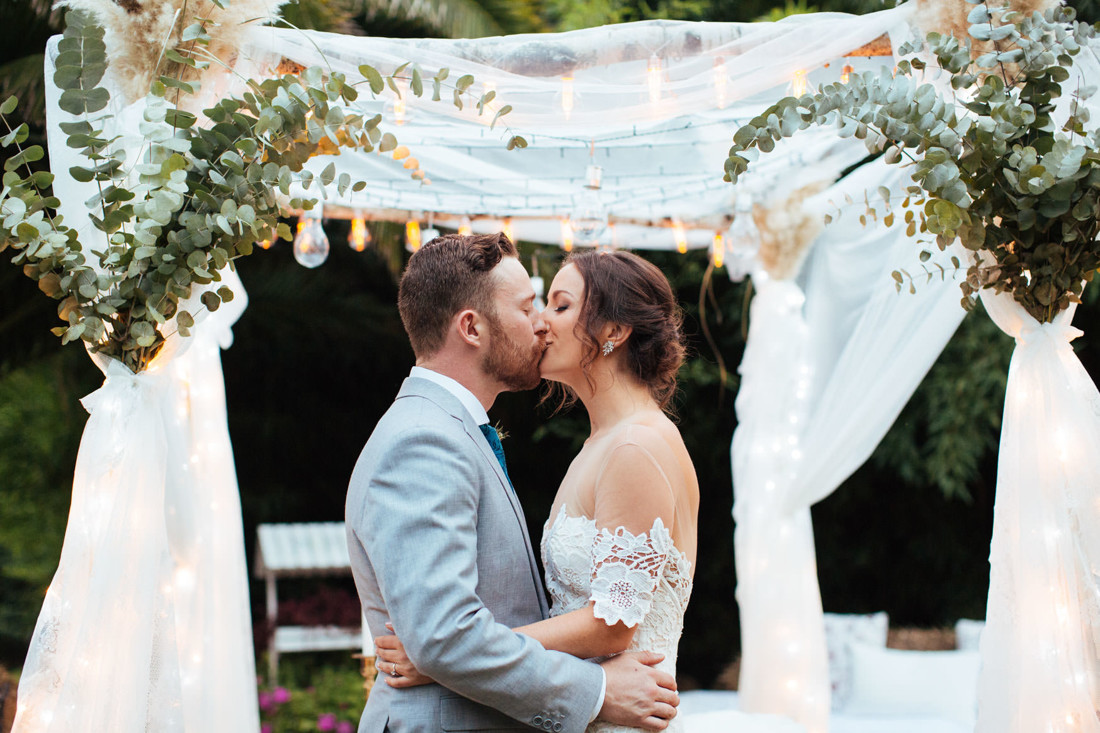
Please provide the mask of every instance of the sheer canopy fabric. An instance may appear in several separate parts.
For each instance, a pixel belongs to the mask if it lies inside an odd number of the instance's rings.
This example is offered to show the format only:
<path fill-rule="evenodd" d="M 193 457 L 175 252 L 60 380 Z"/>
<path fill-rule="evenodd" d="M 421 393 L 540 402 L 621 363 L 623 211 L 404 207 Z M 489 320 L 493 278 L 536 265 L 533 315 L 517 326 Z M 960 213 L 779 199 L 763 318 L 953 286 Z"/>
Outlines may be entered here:
<path fill-rule="evenodd" d="M 740 369 L 742 380 L 736 404 L 738 423 L 732 446 L 736 561 L 742 629 L 741 697 L 745 711 L 787 713 L 813 733 L 828 731 L 830 697 L 820 594 L 809 506 L 829 494 L 871 454 L 963 318 L 957 283 L 950 278 L 919 283 L 915 294 L 896 292 L 891 270 L 917 266 L 920 247 L 901 228 L 861 227 L 855 207 L 848 206 L 814 243 L 799 280 L 803 283 L 763 280 L 752 306 L 749 339 Z M 908 173 L 875 161 L 816 197 L 822 210 L 881 186 L 903 191 Z"/>
<path fill-rule="evenodd" d="M 985 291 L 981 297 L 990 316 L 1003 331 L 1017 340 L 1009 370 L 1001 435 L 991 551 L 991 580 L 985 627 L 980 644 L 983 663 L 979 684 L 978 733 L 1021 733 L 1036 731 L 1096 733 L 1100 728 L 1095 706 L 1100 697 L 1100 500 L 1100 394 L 1069 343 L 1083 333 L 1072 326 L 1074 306 L 1058 315 L 1052 323 L 1040 324 L 1009 295 Z"/>
<path fill-rule="evenodd" d="M 338 168 L 371 183 L 363 192 L 330 198 L 328 203 L 355 209 L 407 212 L 455 227 L 463 216 L 474 217 L 473 230 L 500 230 L 502 218 L 517 217 L 511 226 L 520 240 L 559 243 L 562 219 L 577 213 L 589 163 L 603 167 L 601 201 L 618 225 L 607 231 L 600 243 L 635 248 L 673 248 L 675 242 L 667 227 L 648 227 L 677 217 L 685 223 L 688 247 L 709 247 L 715 231 L 727 228 L 736 189 L 721 178 L 732 131 L 788 92 L 797 71 L 811 84 L 838 80 L 844 65 L 877 70 L 892 59 L 842 57 L 889 31 L 902 32 L 911 9 L 903 7 L 860 16 L 818 14 L 756 24 L 650 21 L 564 33 L 466 40 L 397 40 L 262 28 L 253 30 L 243 53 L 259 68 L 273 69 L 279 59 L 328 67 L 357 78 L 359 64 L 369 64 L 386 74 L 413 59 L 425 75 L 425 98 L 407 95 L 406 122 L 393 127 L 395 94 L 387 88 L 375 101 L 364 86 L 358 104 L 368 114 L 380 113 L 432 182 L 423 186 L 388 155 L 343 154 L 334 158 Z M 812 179 L 819 164 L 834 175 L 866 154 L 861 141 L 838 139 L 831 129 L 809 130 L 762 159 L 752 174 L 762 188 L 803 186 L 789 172 L 800 168 Z M 491 89 L 497 95 L 480 119 L 471 103 L 456 110 L 444 88 L 444 102 L 430 102 L 431 77 L 440 67 L 449 69 L 448 83 L 467 73 L 473 75 L 475 99 Z M 511 133 L 524 135 L 530 147 L 509 152 L 503 145 Z M 492 130 L 488 123 L 505 104 L 513 108 Z M 330 161 L 322 157 L 312 162 L 318 171 Z"/>

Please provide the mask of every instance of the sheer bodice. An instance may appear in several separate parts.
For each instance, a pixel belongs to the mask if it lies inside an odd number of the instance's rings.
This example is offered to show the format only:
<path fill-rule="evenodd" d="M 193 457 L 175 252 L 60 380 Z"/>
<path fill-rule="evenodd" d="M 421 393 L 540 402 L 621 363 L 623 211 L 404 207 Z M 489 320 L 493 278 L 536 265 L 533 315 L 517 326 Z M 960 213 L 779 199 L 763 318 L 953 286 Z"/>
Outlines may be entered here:
<path fill-rule="evenodd" d="M 570 516 L 563 505 L 544 527 L 541 549 L 552 606 L 551 615 L 557 616 L 594 603 L 594 614 L 610 624 L 621 622 L 638 628 L 628 649 L 654 651 L 666 657 L 657 667 L 675 676 L 677 649 L 692 585 L 690 560 L 673 544 L 671 535 L 659 517 L 649 531 L 634 535 L 620 527 L 614 531 L 598 527 L 595 521 L 585 516 Z M 596 722 L 587 730 L 605 732 L 634 730 Z M 669 730 L 681 730 L 675 719 Z"/>

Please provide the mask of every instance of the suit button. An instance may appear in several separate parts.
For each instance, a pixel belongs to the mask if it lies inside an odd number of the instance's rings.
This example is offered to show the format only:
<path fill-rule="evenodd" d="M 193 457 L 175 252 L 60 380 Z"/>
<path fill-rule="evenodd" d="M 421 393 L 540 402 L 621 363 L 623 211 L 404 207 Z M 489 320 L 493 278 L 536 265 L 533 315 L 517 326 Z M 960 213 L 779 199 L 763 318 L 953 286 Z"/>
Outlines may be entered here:
<path fill-rule="evenodd" d="M 535 726 L 540 726 L 544 723 L 544 718 L 540 715 L 535 715 L 532 721 Z"/>
<path fill-rule="evenodd" d="M 544 720 L 543 724 L 543 729 L 547 731 L 552 731 L 553 727 L 553 721 L 549 720 Z"/>
<path fill-rule="evenodd" d="M 553 729 L 554 733 L 560 733 L 562 730 L 562 725 L 560 722 L 554 724 Z"/>

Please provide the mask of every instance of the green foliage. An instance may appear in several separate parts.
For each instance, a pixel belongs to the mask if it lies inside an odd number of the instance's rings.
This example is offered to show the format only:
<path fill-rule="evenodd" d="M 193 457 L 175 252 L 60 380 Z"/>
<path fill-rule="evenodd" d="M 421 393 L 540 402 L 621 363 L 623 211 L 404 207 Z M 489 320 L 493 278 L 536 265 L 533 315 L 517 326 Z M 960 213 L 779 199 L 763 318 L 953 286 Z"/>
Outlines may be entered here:
<path fill-rule="evenodd" d="M 79 439 L 86 416 L 75 397 L 91 391 L 98 372 L 80 351 L 69 350 L 14 370 L 0 372 L 0 484 L 0 653 L 6 660 L 19 661 L 32 632 L 46 587 L 50 582 L 57 565 L 68 512 L 73 470 Z"/>
<path fill-rule="evenodd" d="M 700 20 L 709 8 L 706 0 L 658 0 L 655 4 L 644 0 L 587 0 L 581 3 L 574 0 L 545 0 L 545 12 L 556 31 L 566 31 L 603 25 L 655 19 Z"/>
<path fill-rule="evenodd" d="M 301 683 L 258 690 L 262 724 L 268 733 L 294 733 L 323 730 L 350 732 L 356 730 L 366 697 L 362 677 L 354 661 L 349 659 L 347 664 L 338 666 L 325 665 L 298 672 Z"/>
<path fill-rule="evenodd" d="M 337 178 L 332 164 L 318 177 L 302 168 L 311 157 L 345 148 L 392 153 L 420 181 L 425 175 L 393 135 L 380 130 L 381 115 L 368 118 L 353 112 L 359 86 L 368 85 L 372 94 L 397 87 L 393 79 L 403 72 L 413 81 L 411 94 L 422 95 L 421 70 L 406 63 L 387 76 L 366 65 L 359 67 L 364 79 L 350 84 L 343 75 L 314 67 L 294 76 L 251 82 L 242 97 L 226 97 L 204 112 L 204 125 L 179 103 L 198 89 L 198 81 L 185 81 L 185 72 L 209 66 L 207 20 L 198 19 L 182 33 L 183 45 L 167 49 L 164 57 L 180 70 L 178 76 L 161 76 L 146 99 L 140 131 L 145 141 L 140 160 L 128 162 L 119 139 L 105 134 L 109 94 L 100 84 L 108 63 L 102 30 L 79 12 L 69 12 L 54 79 L 62 93 L 58 105 L 80 119 L 60 125 L 70 147 L 79 151 L 88 164 L 68 171 L 78 181 L 95 182 L 99 193 L 88 202 L 101 242 L 83 242 L 54 212 L 60 202 L 50 194 L 53 174 L 29 167 L 45 155 L 40 145 L 25 146 L 29 129 L 7 122 L 17 103 L 13 96 L 0 105 L 0 121 L 8 127 L 0 146 L 10 149 L 0 194 L 0 250 L 15 248 L 14 262 L 48 295 L 60 301 L 59 314 L 67 324 L 53 330 L 64 342 L 83 341 L 91 351 L 119 360 L 135 372 L 146 369 L 171 333 L 188 336 L 197 307 L 213 311 L 233 294 L 219 285 L 221 271 L 237 258 L 248 255 L 256 242 L 290 235 L 278 222 L 291 209 L 311 209 L 317 197 L 289 198 L 292 184 L 324 194 L 331 185 L 341 194 L 367 186 L 344 173 Z M 469 99 L 473 78 L 466 75 L 448 87 L 458 108 Z M 448 74 L 444 68 L 433 76 L 435 99 Z M 508 148 L 526 146 L 524 139 L 512 135 Z M 485 96 L 477 99 L 479 110 L 485 110 Z"/>
<path fill-rule="evenodd" d="M 1058 126 L 1053 115 L 1075 55 L 1095 35 L 1091 26 L 1073 21 L 1073 11 L 1061 7 L 1028 16 L 990 6 L 982 0 L 966 0 L 975 6 L 969 17 L 971 38 L 991 45 L 974 59 L 970 39 L 962 46 L 954 37 L 928 34 L 927 48 L 950 78 L 952 93 L 915 79 L 926 67 L 918 56 L 899 63 L 896 75 L 889 70 L 852 76 L 848 83 L 829 84 L 813 94 L 784 98 L 736 131 L 725 167 L 727 180 L 734 182 L 748 169 L 751 154 L 771 152 L 777 142 L 813 125 L 836 124 L 839 136 L 863 139 L 871 152 L 884 151 L 886 163 L 909 162 L 914 182 L 901 204 L 905 217 L 894 219 L 888 190 L 882 189 L 888 225 L 905 222 L 908 234 L 931 236 L 942 251 L 957 238 L 967 249 L 991 258 L 973 257 L 962 288 L 968 308 L 980 287 L 1009 292 L 1037 321 L 1047 322 L 1079 297 L 1100 264 L 1100 131 L 1087 132 L 1088 110 L 1079 103 L 1093 92 L 1084 88 L 1074 90 L 1066 121 Z M 921 48 L 915 45 L 902 51 L 909 54 Z M 894 274 L 900 290 L 903 273 Z"/>
<path fill-rule="evenodd" d="M 775 22 L 789 16 L 796 15 L 814 13 L 818 11 L 817 7 L 808 5 L 807 0 L 785 0 L 785 5 L 772 7 L 769 11 L 756 19 L 758 22 Z"/>

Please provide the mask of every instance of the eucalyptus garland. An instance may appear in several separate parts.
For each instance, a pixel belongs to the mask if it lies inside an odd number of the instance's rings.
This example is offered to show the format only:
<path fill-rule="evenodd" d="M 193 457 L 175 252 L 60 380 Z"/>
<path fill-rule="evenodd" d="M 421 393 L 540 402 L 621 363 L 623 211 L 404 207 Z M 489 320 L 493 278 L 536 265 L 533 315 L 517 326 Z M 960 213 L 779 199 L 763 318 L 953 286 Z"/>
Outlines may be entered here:
<path fill-rule="evenodd" d="M 32 167 L 45 156 L 41 146 L 26 146 L 28 126 L 11 127 L 9 117 L 19 103 L 13 96 L 0 105 L 0 144 L 7 155 L 0 199 L 0 252 L 12 247 L 14 259 L 48 296 L 58 299 L 63 325 L 53 330 L 65 343 L 81 340 L 91 351 L 120 361 L 136 373 L 146 369 L 172 333 L 188 336 L 195 322 L 195 307 L 213 311 L 234 295 L 222 282 L 221 272 L 262 240 L 292 239 L 290 228 L 279 220 L 294 211 L 310 210 L 330 185 L 340 194 L 365 188 L 367 183 L 336 172 L 332 163 L 317 176 L 302 168 L 311 157 L 344 148 L 392 154 L 418 179 L 425 178 L 416 161 L 391 133 L 381 130 L 381 115 L 369 117 L 354 112 L 359 86 L 378 96 L 388 87 L 399 95 L 397 80 L 407 80 L 410 93 L 420 97 L 428 86 L 437 101 L 446 87 L 459 109 L 469 100 L 473 77 L 466 75 L 449 84 L 447 68 L 425 79 L 417 66 L 407 64 L 386 75 L 367 65 L 359 67 L 361 78 L 350 84 L 345 76 L 315 67 L 293 75 L 248 82 L 243 95 L 224 97 L 198 117 L 179 103 L 198 91 L 198 81 L 187 80 L 218 61 L 204 51 L 210 41 L 205 19 L 197 19 L 180 34 L 185 45 L 167 49 L 165 57 L 190 75 L 160 76 L 145 99 L 140 132 L 144 141 L 136 159 L 131 161 L 118 138 L 107 137 L 111 93 L 101 84 L 108 67 L 103 28 L 79 11 L 68 12 L 53 81 L 62 92 L 58 105 L 77 119 L 60 124 L 68 146 L 80 152 L 86 164 L 69 169 L 77 181 L 96 183 L 97 193 L 89 202 L 96 241 L 82 241 L 57 213 L 60 202 L 50 191 L 55 175 Z M 510 136 L 508 149 L 527 145 L 521 137 Z M 481 114 L 493 93 L 475 100 Z M 296 182 L 308 193 L 303 196 L 290 196 Z M 504 105 L 492 122 L 511 110 Z"/>
<path fill-rule="evenodd" d="M 971 257 L 963 287 L 963 305 L 970 308 L 980 287 L 1009 292 L 1039 322 L 1049 322 L 1079 296 L 1100 265 L 1100 131 L 1087 129 L 1088 109 L 1080 102 L 1094 93 L 1093 88 L 1075 87 L 1062 124 L 1055 122 L 1055 108 L 1075 58 L 1096 34 L 1091 26 L 1075 21 L 1072 9 L 1060 7 L 1027 16 L 982 0 L 965 0 L 974 7 L 968 15 L 969 39 L 934 33 L 900 50 L 904 56 L 926 49 L 935 62 L 931 67 L 918 55 L 900 62 L 896 69 L 851 76 L 848 82 L 826 85 L 813 94 L 784 98 L 736 131 L 725 167 L 725 179 L 734 183 L 748 168 L 755 151 L 768 153 L 779 140 L 814 125 L 836 124 L 840 136 L 862 138 L 871 152 L 882 152 L 887 163 L 911 166 L 913 183 L 900 203 L 903 214 L 896 218 L 887 188 L 880 188 L 886 226 L 905 224 L 909 236 L 925 235 L 943 251 L 957 238 L 966 249 L 989 254 Z M 898 288 L 915 288 L 911 274 L 905 269 L 893 273 Z M 879 209 L 868 201 L 863 220 L 879 217 Z M 938 65 L 946 74 L 944 83 L 934 83 Z M 920 259 L 926 263 L 933 254 L 926 249 Z M 927 73 L 934 81 L 922 83 L 917 79 Z M 938 273 L 925 267 L 928 279 Z"/>

